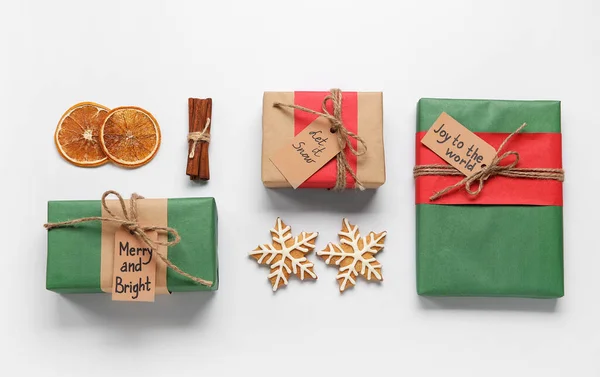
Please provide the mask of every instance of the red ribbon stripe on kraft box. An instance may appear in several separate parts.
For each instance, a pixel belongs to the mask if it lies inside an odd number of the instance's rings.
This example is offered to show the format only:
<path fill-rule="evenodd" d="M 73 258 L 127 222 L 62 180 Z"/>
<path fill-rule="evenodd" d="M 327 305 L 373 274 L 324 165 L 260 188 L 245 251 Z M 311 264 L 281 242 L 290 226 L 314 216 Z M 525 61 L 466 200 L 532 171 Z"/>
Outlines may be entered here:
<path fill-rule="evenodd" d="M 324 92 L 264 92 L 263 104 L 262 180 L 265 186 L 271 188 L 284 188 L 292 186 L 270 160 L 271 156 L 286 143 L 290 141 L 310 124 L 317 121 L 329 124 L 329 120 L 299 109 L 280 107 L 273 107 L 276 103 L 297 105 L 321 113 L 324 99 L 332 93 Z M 385 181 L 385 160 L 383 144 L 382 92 L 344 92 L 342 94 L 341 109 L 341 120 L 346 129 L 362 138 L 367 146 L 363 154 L 356 156 L 346 147 L 344 152 L 349 165 L 365 188 L 370 189 L 380 187 Z M 338 169 L 335 157 L 302 183 L 299 188 L 333 188 L 336 183 Z M 354 188 L 356 184 L 350 173 L 346 172 L 346 188 Z M 357 139 L 350 137 L 349 142 L 354 149 L 363 152 Z M 327 113 L 334 114 L 331 100 L 326 107 Z"/>

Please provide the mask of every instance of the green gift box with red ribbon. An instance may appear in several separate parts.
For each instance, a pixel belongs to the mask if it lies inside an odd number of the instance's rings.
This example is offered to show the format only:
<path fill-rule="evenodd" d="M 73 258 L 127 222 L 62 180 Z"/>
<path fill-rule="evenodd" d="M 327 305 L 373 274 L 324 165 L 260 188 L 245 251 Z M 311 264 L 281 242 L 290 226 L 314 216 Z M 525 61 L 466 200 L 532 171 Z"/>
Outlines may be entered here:
<path fill-rule="evenodd" d="M 469 194 L 462 186 L 434 200 L 430 199 L 433 194 L 455 184 L 465 177 L 442 175 L 427 175 L 415 177 L 417 269 L 417 290 L 419 295 L 434 296 L 499 296 L 545 298 L 563 297 L 564 291 L 563 262 L 563 185 L 561 180 L 520 178 L 500 176 L 492 176 L 485 180 L 481 191 L 476 195 Z M 435 165 L 448 165 L 445 161 L 421 143 L 422 137 L 444 111 L 496 149 L 523 123 L 528 125 L 509 140 L 502 150 L 518 152 L 519 157 L 517 168 L 562 169 L 561 113 L 559 101 L 521 101 L 434 99 L 421 99 L 418 104 L 416 144 L 416 166 Z"/>

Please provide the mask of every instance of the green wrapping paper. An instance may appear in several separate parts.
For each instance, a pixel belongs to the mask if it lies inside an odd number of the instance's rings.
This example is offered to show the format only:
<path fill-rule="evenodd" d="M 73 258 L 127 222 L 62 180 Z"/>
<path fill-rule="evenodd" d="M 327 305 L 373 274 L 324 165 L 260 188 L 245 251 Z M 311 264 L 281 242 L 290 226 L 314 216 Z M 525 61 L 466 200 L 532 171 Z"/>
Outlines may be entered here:
<path fill-rule="evenodd" d="M 181 242 L 168 248 L 168 259 L 189 274 L 214 282 L 211 287 L 204 286 L 178 274 L 168 268 L 166 274 L 166 286 L 169 292 L 203 291 L 213 291 L 218 289 L 217 220 L 216 204 L 214 198 L 187 198 L 183 199 L 166 199 L 168 226 L 177 230 L 181 238 Z M 98 221 L 93 221 L 62 228 L 56 228 L 48 231 L 47 273 L 46 289 L 60 293 L 103 293 L 101 285 L 101 272 L 102 224 Z M 66 221 L 85 217 L 102 216 L 102 208 L 100 199 L 90 201 L 48 201 L 48 223 Z"/>
<path fill-rule="evenodd" d="M 417 181 L 416 228 L 417 262 L 417 290 L 419 295 L 434 296 L 501 296 L 543 298 L 556 298 L 564 295 L 563 272 L 563 220 L 561 183 L 535 180 L 516 182 L 504 177 L 491 177 L 482 191 L 486 196 L 497 195 L 499 204 L 459 204 L 430 202 L 426 199 L 419 199 L 433 194 L 428 186 L 426 194 L 418 191 L 424 189 L 420 182 L 425 177 L 418 177 Z M 525 121 L 528 125 L 523 131 L 527 140 L 536 141 L 536 134 L 540 138 L 558 140 L 558 147 L 546 148 L 546 144 L 519 144 L 522 163 L 527 163 L 523 153 L 543 160 L 550 153 L 555 164 L 560 164 L 562 152 L 560 146 L 560 101 L 509 101 L 421 99 L 418 105 L 417 136 L 417 165 L 424 164 L 419 156 L 430 151 L 420 151 L 420 138 L 432 125 L 441 113 L 445 112 L 485 140 L 488 134 L 499 133 L 507 136 Z M 538 186 L 529 185 L 539 185 L 540 194 L 550 184 L 561 200 L 555 205 L 546 205 L 542 203 L 510 204 L 511 200 L 528 191 L 535 192 Z M 453 194 L 460 198 L 467 195 L 463 189 Z M 447 186 L 433 183 L 438 191 Z M 562 166 L 534 166 L 541 168 L 561 168 Z M 513 146 L 509 143 L 505 150 L 513 150 Z M 454 177 L 455 182 L 462 178 Z"/>

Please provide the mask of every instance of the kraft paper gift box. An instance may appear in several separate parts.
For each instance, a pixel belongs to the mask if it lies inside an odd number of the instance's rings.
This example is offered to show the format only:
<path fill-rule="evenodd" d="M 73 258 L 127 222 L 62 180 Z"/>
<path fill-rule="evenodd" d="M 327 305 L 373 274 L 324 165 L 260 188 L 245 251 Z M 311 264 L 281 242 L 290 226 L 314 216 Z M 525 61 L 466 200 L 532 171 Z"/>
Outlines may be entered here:
<path fill-rule="evenodd" d="M 274 103 L 293 104 L 321 112 L 323 101 L 331 92 L 299 92 L 265 92 L 263 99 L 262 165 L 262 181 L 265 186 L 271 188 L 284 188 L 293 187 L 271 161 L 270 157 L 320 116 L 296 109 L 274 107 Z M 346 148 L 344 152 L 351 167 L 365 188 L 374 189 L 385 183 L 385 161 L 383 137 L 383 105 L 381 92 L 350 92 L 342 91 L 342 121 L 347 129 L 361 137 L 367 145 L 366 153 L 357 157 Z M 333 188 L 336 183 L 337 170 L 335 157 L 302 184 L 299 188 Z M 346 179 L 347 188 L 355 188 L 355 181 L 347 172 Z M 356 139 L 350 138 L 353 147 L 362 150 Z M 329 124 L 329 120 L 322 117 L 317 121 Z M 329 112 L 334 113 L 330 102 L 327 107 Z"/>
<path fill-rule="evenodd" d="M 166 267 L 163 262 L 157 260 L 156 279 L 157 294 L 173 292 L 196 291 L 213 291 L 218 289 L 217 226 L 217 213 L 215 200 L 211 198 L 184 198 L 180 199 L 142 199 L 137 201 L 140 223 L 175 228 L 182 240 L 176 245 L 159 249 L 172 262 L 184 271 L 190 274 L 212 282 L 212 286 L 208 287 L 193 281 Z M 67 227 L 55 228 L 48 231 L 47 269 L 46 288 L 59 293 L 93 293 L 110 292 L 112 287 L 113 254 L 115 246 L 114 234 L 118 225 L 108 222 L 93 221 L 81 223 Z M 99 199 L 87 201 L 48 201 L 48 222 L 53 223 L 94 216 L 108 217 Z M 119 213 L 120 207 L 117 200 L 110 200 L 106 203 L 115 213 Z"/>
<path fill-rule="evenodd" d="M 541 298 L 555 298 L 563 296 L 563 212 L 562 182 L 555 180 L 526 179 L 495 176 L 485 181 L 481 193 L 473 198 L 464 188 L 458 189 L 434 201 L 429 200 L 432 194 L 460 181 L 465 176 L 421 176 L 416 178 L 417 291 L 419 295 L 440 296 L 503 296 Z M 423 136 L 441 114 L 445 112 L 497 149 L 503 141 L 523 123 L 528 123 L 525 128 L 510 139 L 502 151 L 517 151 L 520 157 L 517 167 L 562 169 L 560 101 L 507 101 L 439 99 L 421 99 L 418 104 L 416 144 L 416 165 L 448 164 L 420 142 Z"/>

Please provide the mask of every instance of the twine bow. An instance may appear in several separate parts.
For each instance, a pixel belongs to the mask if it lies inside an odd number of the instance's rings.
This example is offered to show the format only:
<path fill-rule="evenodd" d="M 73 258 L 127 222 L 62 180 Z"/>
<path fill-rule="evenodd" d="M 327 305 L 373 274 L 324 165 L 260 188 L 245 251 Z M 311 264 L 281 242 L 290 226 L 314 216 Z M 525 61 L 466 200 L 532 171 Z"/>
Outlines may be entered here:
<path fill-rule="evenodd" d="M 159 246 L 169 247 L 179 243 L 181 239 L 176 229 L 170 227 L 158 226 L 141 226 L 138 221 L 137 199 L 143 199 L 143 197 L 135 193 L 131 195 L 129 212 L 127 209 L 123 197 L 116 191 L 109 190 L 103 193 L 101 201 L 103 207 L 110 217 L 86 217 L 63 222 L 49 223 L 43 225 L 48 230 L 70 226 L 81 223 L 94 221 L 111 222 L 124 227 L 155 251 L 161 260 L 170 268 L 179 274 L 207 287 L 212 286 L 213 282 L 192 275 L 182 270 L 158 251 Z M 106 199 L 109 195 L 113 195 L 117 197 L 120 203 L 122 212 L 122 217 L 118 216 L 109 209 L 106 203 Z M 156 231 L 165 233 L 173 237 L 173 241 L 166 241 L 152 240 L 146 233 L 146 231 Z"/>
<path fill-rule="evenodd" d="M 337 170 L 336 183 L 333 190 L 338 191 L 342 191 L 346 189 L 346 172 L 348 172 L 355 182 L 356 187 L 362 191 L 365 189 L 363 185 L 357 177 L 356 173 L 350 165 L 345 154 L 346 146 L 352 154 L 358 157 L 365 154 L 367 150 L 366 142 L 359 136 L 346 128 L 342 121 L 342 93 L 340 89 L 331 89 L 330 94 L 325 97 L 322 103 L 322 113 L 305 107 L 293 104 L 285 104 L 276 102 L 272 105 L 279 108 L 286 107 L 296 109 L 328 119 L 331 124 L 331 132 L 336 134 L 341 151 L 336 155 L 337 165 Z M 354 138 L 359 143 L 363 146 L 363 151 L 359 151 L 353 147 L 350 138 Z M 328 100 L 332 102 L 333 110 L 333 116 L 327 109 Z"/>
<path fill-rule="evenodd" d="M 484 167 L 478 172 L 468 177 L 463 178 L 462 180 L 435 193 L 429 199 L 433 201 L 463 186 L 468 193 L 473 196 L 479 195 L 483 190 L 485 181 L 494 176 L 501 176 L 513 178 L 521 178 L 564 181 L 564 169 L 540 168 L 516 168 L 520 158 L 518 151 L 508 151 L 499 156 L 499 154 L 512 137 L 521 131 L 527 125 L 524 122 L 517 130 L 512 133 L 502 142 L 490 164 Z M 463 175 L 459 170 L 449 165 L 420 165 L 414 167 L 413 172 L 414 179 L 420 176 L 434 175 L 437 176 L 458 176 Z M 501 165 L 500 162 L 510 157 L 514 155 L 514 160 L 506 165 Z M 473 190 L 472 185 L 477 182 L 477 189 Z"/>
<path fill-rule="evenodd" d="M 190 153 L 189 154 L 189 159 L 193 159 L 195 155 L 195 150 L 198 142 L 210 142 L 210 135 L 206 132 L 210 124 L 211 120 L 210 118 L 207 118 L 205 126 L 201 132 L 190 132 L 188 135 L 188 141 L 193 141 Z"/>

